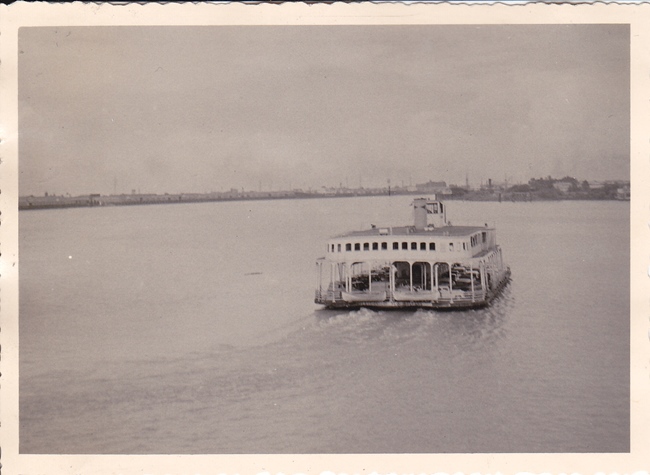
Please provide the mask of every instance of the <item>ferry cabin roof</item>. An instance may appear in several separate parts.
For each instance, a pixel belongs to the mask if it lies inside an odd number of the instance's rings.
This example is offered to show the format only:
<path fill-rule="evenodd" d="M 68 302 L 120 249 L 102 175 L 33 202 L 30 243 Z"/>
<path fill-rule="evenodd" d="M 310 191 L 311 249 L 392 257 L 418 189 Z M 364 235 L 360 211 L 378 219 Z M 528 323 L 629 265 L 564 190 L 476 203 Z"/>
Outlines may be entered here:
<path fill-rule="evenodd" d="M 453 226 L 449 225 L 439 228 L 419 229 L 414 226 L 386 227 L 376 227 L 365 230 L 349 232 L 334 238 L 335 239 L 362 236 L 409 236 L 413 235 L 436 236 L 469 236 L 477 232 L 488 230 L 494 231 L 494 228 L 481 227 L 477 226 Z"/>

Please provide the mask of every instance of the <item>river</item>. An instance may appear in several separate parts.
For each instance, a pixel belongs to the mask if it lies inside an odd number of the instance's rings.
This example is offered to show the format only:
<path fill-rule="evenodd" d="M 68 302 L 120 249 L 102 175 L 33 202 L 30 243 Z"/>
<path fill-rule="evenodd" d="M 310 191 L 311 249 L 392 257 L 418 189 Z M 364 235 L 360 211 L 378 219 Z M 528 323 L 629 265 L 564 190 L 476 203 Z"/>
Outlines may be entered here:
<path fill-rule="evenodd" d="M 502 296 L 486 309 L 456 312 L 412 311 L 327 311 L 313 303 L 316 258 L 325 254 L 326 237 L 364 227 L 411 224 L 410 196 L 227 202 L 29 211 L 20 214 L 20 453 L 354 453 L 629 452 L 630 402 L 629 203 L 585 201 L 514 203 L 448 202 L 448 219 L 455 224 L 494 225 L 513 279 Z"/>

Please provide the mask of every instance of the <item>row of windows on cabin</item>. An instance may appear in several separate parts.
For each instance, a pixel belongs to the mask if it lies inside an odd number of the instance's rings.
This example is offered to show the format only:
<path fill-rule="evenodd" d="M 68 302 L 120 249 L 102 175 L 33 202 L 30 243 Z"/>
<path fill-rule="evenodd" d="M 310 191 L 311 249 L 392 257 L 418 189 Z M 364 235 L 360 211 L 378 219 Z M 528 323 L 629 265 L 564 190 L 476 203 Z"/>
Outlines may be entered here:
<path fill-rule="evenodd" d="M 472 247 L 474 247 L 480 244 L 480 242 L 485 243 L 487 240 L 487 232 L 483 231 L 480 235 L 476 234 L 470 237 L 470 242 Z"/>
<path fill-rule="evenodd" d="M 411 250 L 432 251 L 436 250 L 436 242 L 392 242 L 392 250 L 399 250 L 401 245 L 401 250 Z M 354 246 L 354 251 L 361 251 L 359 250 L 369 251 L 372 245 L 372 250 L 388 250 L 388 242 L 376 242 L 370 243 L 367 242 L 363 243 L 345 243 L 345 251 L 352 251 Z M 331 252 L 342 252 L 342 244 L 331 244 L 328 250 Z M 468 243 L 464 242 L 460 243 L 457 243 L 456 250 L 460 252 L 462 244 L 462 250 L 467 250 Z M 449 251 L 454 251 L 454 243 L 449 241 L 448 246 Z"/>

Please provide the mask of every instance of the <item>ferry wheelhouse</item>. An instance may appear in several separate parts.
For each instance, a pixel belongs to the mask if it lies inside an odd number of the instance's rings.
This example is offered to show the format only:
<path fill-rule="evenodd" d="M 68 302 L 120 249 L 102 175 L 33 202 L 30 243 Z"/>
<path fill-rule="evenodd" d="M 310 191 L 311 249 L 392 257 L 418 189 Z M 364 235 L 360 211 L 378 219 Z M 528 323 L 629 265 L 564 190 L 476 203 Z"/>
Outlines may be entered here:
<path fill-rule="evenodd" d="M 497 296 L 510 280 L 510 269 L 504 263 L 501 249 L 496 243 L 496 229 L 486 226 L 453 226 L 447 222 L 446 204 L 436 199 L 418 198 L 413 201 L 414 225 L 397 227 L 372 227 L 368 230 L 351 232 L 328 240 L 327 255 L 317 260 L 317 284 L 315 302 L 331 308 L 400 308 L 417 307 L 438 309 L 451 308 L 470 308 L 486 306 Z"/>

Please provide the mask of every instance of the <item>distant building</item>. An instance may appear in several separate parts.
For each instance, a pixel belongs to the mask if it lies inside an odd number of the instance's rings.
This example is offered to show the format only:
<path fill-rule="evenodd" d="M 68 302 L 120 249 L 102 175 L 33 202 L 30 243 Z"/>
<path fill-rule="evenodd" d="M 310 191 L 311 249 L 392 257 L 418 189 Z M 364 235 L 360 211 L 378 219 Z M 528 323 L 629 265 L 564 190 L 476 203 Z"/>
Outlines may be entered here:
<path fill-rule="evenodd" d="M 444 181 L 436 182 L 430 180 L 428 182 L 415 185 L 415 191 L 423 193 L 451 194 L 451 190 Z"/>
<path fill-rule="evenodd" d="M 557 181 L 553 183 L 553 187 L 557 190 L 563 193 L 568 193 L 571 188 L 573 184 L 571 182 L 565 181 Z"/>
<path fill-rule="evenodd" d="M 590 189 L 594 190 L 595 189 L 599 189 L 604 188 L 605 184 L 605 183 L 598 181 L 590 181 L 588 182 Z"/>
<path fill-rule="evenodd" d="M 630 187 L 629 185 L 625 185 L 617 189 L 616 194 L 616 199 L 620 200 L 624 200 L 626 201 L 631 199 L 631 192 Z"/>

